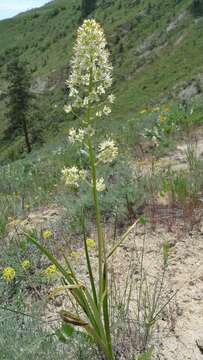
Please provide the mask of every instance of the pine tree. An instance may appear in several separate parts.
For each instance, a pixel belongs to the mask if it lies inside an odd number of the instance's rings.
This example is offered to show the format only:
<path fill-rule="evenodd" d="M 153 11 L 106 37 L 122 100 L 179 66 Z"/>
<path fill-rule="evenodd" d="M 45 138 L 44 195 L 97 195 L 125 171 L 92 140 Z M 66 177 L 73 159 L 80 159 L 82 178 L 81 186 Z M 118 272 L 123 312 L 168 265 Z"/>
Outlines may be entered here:
<path fill-rule="evenodd" d="M 194 15 L 194 16 L 199 17 L 203 15 L 203 0 L 193 0 L 192 5 L 192 11 Z"/>
<path fill-rule="evenodd" d="M 28 112 L 30 105 L 31 96 L 30 89 L 30 77 L 26 68 L 26 64 L 20 61 L 19 57 L 16 53 L 10 62 L 7 67 L 7 80 L 9 84 L 7 93 L 8 97 L 8 101 L 7 105 L 8 109 L 7 114 L 8 122 L 8 126 L 4 134 L 5 138 L 10 138 L 15 136 L 20 133 L 24 134 L 27 151 L 28 153 L 31 152 L 31 145 L 29 137 L 28 126 Z"/>
<path fill-rule="evenodd" d="M 96 4 L 96 0 L 82 0 L 82 17 L 84 17 L 84 18 L 88 16 L 95 8 Z"/>

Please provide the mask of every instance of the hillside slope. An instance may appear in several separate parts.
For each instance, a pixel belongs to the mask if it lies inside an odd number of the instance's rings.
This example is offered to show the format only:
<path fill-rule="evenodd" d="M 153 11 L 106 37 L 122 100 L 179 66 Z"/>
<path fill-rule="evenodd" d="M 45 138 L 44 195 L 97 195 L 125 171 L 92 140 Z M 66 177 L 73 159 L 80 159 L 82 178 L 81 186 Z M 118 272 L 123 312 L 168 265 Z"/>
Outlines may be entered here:
<path fill-rule="evenodd" d="M 114 108 L 112 121 L 110 125 L 104 124 L 114 131 L 121 128 L 123 120 L 131 116 L 143 106 L 149 106 L 170 99 L 176 99 L 181 90 L 189 84 L 189 97 L 202 91 L 202 81 L 203 65 L 202 61 L 203 45 L 203 18 L 201 8 L 197 11 L 193 6 L 193 0 L 111 0 L 98 0 L 96 10 L 90 15 L 103 24 L 112 54 L 112 58 L 114 66 L 114 90 L 117 95 L 117 102 Z M 36 94 L 39 108 L 43 117 L 33 125 L 42 128 L 44 141 L 50 142 L 55 134 L 62 132 L 72 120 L 71 116 L 67 117 L 63 110 L 63 106 L 67 96 L 64 83 L 68 75 L 69 62 L 72 52 L 72 45 L 75 38 L 76 30 L 82 20 L 80 0 L 55 0 L 41 8 L 24 13 L 12 19 L 0 21 L 0 119 L 1 161 L 9 157 L 9 149 L 15 152 L 22 145 L 20 139 L 16 139 L 15 143 L 8 144 L 3 141 L 2 133 L 6 126 L 5 112 L 6 90 L 6 83 L 4 79 L 6 67 L 14 48 L 18 48 L 22 58 L 28 62 L 33 81 L 32 91 Z"/>

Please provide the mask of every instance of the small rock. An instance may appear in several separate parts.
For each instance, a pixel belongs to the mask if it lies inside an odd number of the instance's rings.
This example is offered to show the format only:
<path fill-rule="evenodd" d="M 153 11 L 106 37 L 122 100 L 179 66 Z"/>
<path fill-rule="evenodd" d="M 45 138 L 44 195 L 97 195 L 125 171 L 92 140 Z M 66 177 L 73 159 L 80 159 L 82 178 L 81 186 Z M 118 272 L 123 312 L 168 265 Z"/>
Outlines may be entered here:
<path fill-rule="evenodd" d="M 199 278 L 200 281 L 203 281 L 203 276 L 202 274 Z"/>
<path fill-rule="evenodd" d="M 203 338 L 200 338 L 196 340 L 196 343 L 201 353 L 203 354 Z"/>
<path fill-rule="evenodd" d="M 172 238 L 174 239 L 170 239 L 168 242 L 169 247 L 171 248 L 175 246 L 176 244 L 176 239 Z"/>
<path fill-rule="evenodd" d="M 194 96 L 198 94 L 198 92 L 199 92 L 197 87 L 196 84 L 192 84 L 194 83 L 190 84 L 184 89 L 180 92 L 179 97 L 182 100 L 188 100 L 192 98 Z"/>
<path fill-rule="evenodd" d="M 62 299 L 63 298 L 59 297 L 55 299 L 54 300 L 54 305 L 57 307 L 61 307 L 63 303 Z"/>
<path fill-rule="evenodd" d="M 194 295 L 193 294 L 192 299 L 198 301 L 202 300 L 203 296 L 202 294 L 198 294 L 198 293 Z"/>
<path fill-rule="evenodd" d="M 178 307 L 176 312 L 178 316 L 182 316 L 183 314 L 183 309 Z"/>

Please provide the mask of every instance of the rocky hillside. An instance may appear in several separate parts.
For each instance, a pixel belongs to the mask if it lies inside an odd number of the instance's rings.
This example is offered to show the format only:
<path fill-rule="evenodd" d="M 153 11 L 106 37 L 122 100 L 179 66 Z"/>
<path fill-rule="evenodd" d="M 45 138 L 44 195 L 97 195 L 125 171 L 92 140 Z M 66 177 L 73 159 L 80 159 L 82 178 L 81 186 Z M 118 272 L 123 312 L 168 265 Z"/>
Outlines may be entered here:
<path fill-rule="evenodd" d="M 203 9 L 201 0 L 106 0 L 98 0 L 96 8 L 90 16 L 101 22 L 105 30 L 112 55 L 112 59 L 115 70 L 114 75 L 115 81 L 113 90 L 117 93 L 118 101 L 114 108 L 111 129 L 119 128 L 124 118 L 131 116 L 143 106 L 149 106 L 161 101 L 163 102 L 173 99 L 180 101 L 186 101 L 202 92 L 203 88 L 203 66 L 202 62 L 203 40 Z M 26 12 L 11 19 L 0 22 L 0 131 L 1 140 L 3 140 L 3 131 L 7 125 L 5 115 L 6 89 L 7 85 L 5 79 L 6 66 L 15 48 L 18 48 L 22 58 L 28 62 L 32 78 L 32 91 L 36 95 L 39 108 L 42 115 L 41 119 L 35 119 L 32 125 L 41 128 L 44 141 L 51 142 L 54 135 L 60 133 L 67 125 L 67 116 L 63 111 L 63 104 L 66 99 L 66 95 L 64 82 L 68 75 L 68 66 L 72 51 L 72 46 L 77 28 L 82 21 L 81 10 L 81 0 L 55 0 L 38 9 Z M 20 144 L 20 139 L 15 139 L 15 143 L 9 144 L 2 141 L 1 150 L 1 161 L 6 159 L 9 155 L 9 149 L 15 152 Z M 69 122 L 73 119 L 69 116 Z"/>

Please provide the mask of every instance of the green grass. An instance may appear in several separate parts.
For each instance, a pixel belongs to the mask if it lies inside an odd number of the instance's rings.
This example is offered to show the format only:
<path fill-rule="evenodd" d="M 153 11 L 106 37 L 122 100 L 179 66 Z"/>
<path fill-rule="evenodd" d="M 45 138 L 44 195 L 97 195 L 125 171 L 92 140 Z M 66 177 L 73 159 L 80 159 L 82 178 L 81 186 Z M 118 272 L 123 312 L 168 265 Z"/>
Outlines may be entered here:
<path fill-rule="evenodd" d="M 102 213 L 106 219 L 112 218 L 116 215 L 121 222 L 129 220 L 127 199 L 138 208 L 143 204 L 145 198 L 150 197 L 148 192 L 142 197 L 146 191 L 144 177 L 141 181 L 133 177 L 128 165 L 131 161 L 136 164 L 138 159 L 143 157 L 143 152 L 147 152 L 157 158 L 165 155 L 174 150 L 177 141 L 185 137 L 188 127 L 193 128 L 202 123 L 202 102 L 200 97 L 198 101 L 192 102 L 193 114 L 184 110 L 180 105 L 173 102 L 161 105 L 159 111 L 148 108 L 146 114 L 135 113 L 123 122 L 117 123 L 117 127 L 113 129 L 111 123 L 106 127 L 104 121 L 98 128 L 98 143 L 105 132 L 113 132 L 115 140 L 119 145 L 119 160 L 113 165 L 101 170 L 100 176 L 104 177 L 108 190 L 101 197 Z M 79 147 L 69 146 L 66 133 L 62 138 L 60 133 L 50 145 L 45 145 L 39 150 L 34 150 L 31 155 L 9 164 L 0 167 L 0 204 L 1 208 L 0 225 L 0 234 L 3 238 L 7 222 L 13 219 L 26 216 L 32 210 L 43 207 L 51 203 L 58 205 L 66 209 L 66 215 L 69 223 L 67 227 L 68 231 L 74 232 L 80 217 L 81 205 L 83 205 L 90 221 L 92 220 L 93 212 L 91 199 L 88 188 L 85 184 L 75 198 L 64 186 L 61 177 L 61 171 L 64 166 L 72 166 L 76 164 L 80 167 L 86 167 L 86 160 L 84 156 L 81 161 Z M 157 137 L 158 147 L 154 144 L 153 139 L 154 133 Z M 159 119 L 162 114 L 166 118 L 162 124 Z M 167 107 L 169 112 L 163 111 Z"/>
<path fill-rule="evenodd" d="M 62 360 L 65 358 L 68 360 L 88 360 L 91 356 L 91 359 L 96 360 L 98 359 L 98 355 L 95 349 L 83 335 L 84 334 L 75 334 L 69 338 L 65 338 L 65 343 L 59 340 L 59 328 L 51 329 L 51 326 L 45 322 L 42 322 L 38 317 L 38 309 L 34 308 L 30 314 L 30 317 L 4 310 L 1 310 L 0 321 L 0 344 L 1 360 L 26 360 L 29 356 L 29 359 L 34 360 L 37 358 L 44 360 L 50 359 L 51 360 Z M 13 307 L 10 309 L 16 311 Z M 62 336 L 60 338 L 62 341 Z"/>

